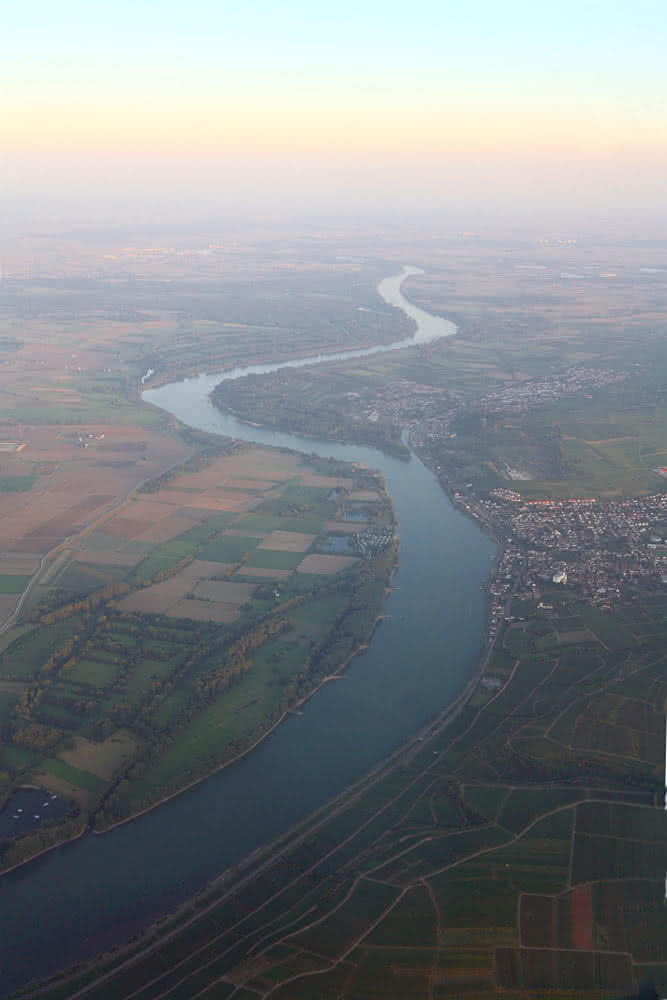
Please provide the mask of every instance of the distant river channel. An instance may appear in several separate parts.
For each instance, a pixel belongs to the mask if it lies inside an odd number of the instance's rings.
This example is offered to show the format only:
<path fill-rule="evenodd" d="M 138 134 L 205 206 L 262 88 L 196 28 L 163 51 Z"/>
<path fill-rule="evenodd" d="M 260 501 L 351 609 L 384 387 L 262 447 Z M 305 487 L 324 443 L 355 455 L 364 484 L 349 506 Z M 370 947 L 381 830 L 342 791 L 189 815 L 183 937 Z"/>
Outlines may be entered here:
<path fill-rule="evenodd" d="M 399 565 L 384 610 L 386 616 L 365 653 L 354 659 L 341 681 L 324 685 L 303 708 L 303 715 L 292 715 L 242 760 L 141 817 L 100 836 L 89 835 L 46 854 L 0 879 L 0 995 L 120 943 L 187 898 L 224 870 L 296 823 L 378 763 L 452 701 L 465 685 L 479 658 L 484 620 L 484 584 L 495 552 L 494 545 L 472 522 L 455 509 L 431 472 L 413 454 L 406 462 L 372 448 L 321 441 L 251 426 L 215 408 L 208 395 L 220 381 L 400 349 L 454 334 L 455 325 L 415 307 L 402 296 L 401 283 L 418 269 L 407 269 L 380 282 L 378 292 L 387 304 L 401 308 L 417 325 L 414 336 L 393 344 L 202 376 L 144 391 L 144 400 L 171 413 L 187 425 L 251 442 L 365 464 L 381 471 L 395 504 L 400 534 Z"/>

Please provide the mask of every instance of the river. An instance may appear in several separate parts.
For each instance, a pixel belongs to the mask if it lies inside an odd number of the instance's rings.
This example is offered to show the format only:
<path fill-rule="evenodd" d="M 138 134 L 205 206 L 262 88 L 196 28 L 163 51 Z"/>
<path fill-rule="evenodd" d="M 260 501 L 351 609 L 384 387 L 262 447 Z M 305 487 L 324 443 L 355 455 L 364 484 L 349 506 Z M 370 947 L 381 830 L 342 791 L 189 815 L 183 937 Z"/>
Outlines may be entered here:
<path fill-rule="evenodd" d="M 220 872 L 304 817 L 389 754 L 460 692 L 478 660 L 485 615 L 482 588 L 495 552 L 494 544 L 452 505 L 435 478 L 414 455 L 404 462 L 367 447 L 335 444 L 252 427 L 216 409 L 208 397 L 213 386 L 226 379 L 329 360 L 326 356 L 197 377 L 144 392 L 144 399 L 172 413 L 188 425 L 258 443 L 362 463 L 380 469 L 393 498 L 400 530 L 400 558 L 393 591 L 385 603 L 386 617 L 365 654 L 354 659 L 341 682 L 324 685 L 303 708 L 303 715 L 292 715 L 245 758 L 156 809 L 104 835 L 83 837 L 43 856 L 0 879 L 0 990 L 2 994 L 117 944 L 198 890 Z M 380 283 L 378 290 L 387 303 L 401 307 L 418 324 L 415 336 L 388 346 L 337 353 L 337 359 L 393 350 L 451 335 L 455 325 L 416 308 L 400 293 L 403 279 L 418 269 L 409 269 Z"/>

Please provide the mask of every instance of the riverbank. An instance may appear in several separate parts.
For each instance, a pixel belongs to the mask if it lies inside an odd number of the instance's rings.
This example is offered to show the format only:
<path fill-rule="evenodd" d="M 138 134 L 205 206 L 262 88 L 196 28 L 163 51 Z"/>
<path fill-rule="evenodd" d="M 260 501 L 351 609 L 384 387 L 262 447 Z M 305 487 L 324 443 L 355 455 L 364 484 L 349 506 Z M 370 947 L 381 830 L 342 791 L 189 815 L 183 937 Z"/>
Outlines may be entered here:
<path fill-rule="evenodd" d="M 95 948 L 109 948 L 193 895 L 200 887 L 288 829 L 361 778 L 434 718 L 434 706 L 448 706 L 470 681 L 472 664 L 479 664 L 480 634 L 483 627 L 483 596 L 479 586 L 487 576 L 492 546 L 473 524 L 454 509 L 431 473 L 413 456 L 403 462 L 368 448 L 308 440 L 245 425 L 214 408 L 207 397 L 217 378 L 200 378 L 145 392 L 145 398 L 173 414 L 179 421 L 207 432 L 381 469 L 395 504 L 401 539 L 401 557 L 394 588 L 385 601 L 386 616 L 365 653 L 350 663 L 344 681 L 323 684 L 298 715 L 292 713 L 253 752 L 217 774 L 106 837 L 82 838 L 23 870 L 20 882 L 12 875 L 3 881 L 4 901 L 15 913 L 8 939 L 11 961 L 4 976 L 11 987 L 62 964 L 78 961 L 90 954 L 90 946 L 74 930 L 83 924 L 95 929 Z M 49 913 L 58 914 L 35 927 L 28 899 L 51 898 Z M 99 897 L 107 900 L 103 911 L 93 904 Z M 58 899 L 50 897 L 51 886 L 58 884 Z"/>
<path fill-rule="evenodd" d="M 385 616 L 380 613 L 375 618 L 367 636 L 333 672 L 322 678 L 304 695 L 292 705 L 285 709 L 276 721 L 274 722 L 254 740 L 236 754 L 189 783 L 142 809 L 114 823 L 100 829 L 89 828 L 94 835 L 101 836 L 156 810 L 161 806 L 191 790 L 205 781 L 242 760 L 265 741 L 290 716 L 307 704 L 323 686 L 333 680 L 340 679 L 356 657 L 362 655 L 367 649 L 379 624 Z M 385 599 L 391 591 L 391 587 L 385 587 Z M 393 572 L 396 562 L 396 558 L 388 574 Z M 0 876 L 5 873 L 0 870 Z"/>
<path fill-rule="evenodd" d="M 463 691 L 435 718 L 430 720 L 406 742 L 359 779 L 302 821 L 285 831 L 272 842 L 255 850 L 238 864 L 217 876 L 197 894 L 182 904 L 174 912 L 161 917 L 145 928 L 139 939 L 134 939 L 110 955 L 106 954 L 95 960 L 33 987 L 31 997 L 45 995 L 55 988 L 59 993 L 68 982 L 77 982 L 77 991 L 85 980 L 94 979 L 99 984 L 135 962 L 139 953 L 144 959 L 184 932 L 245 887 L 250 885 L 283 857 L 314 836 L 338 815 L 352 806 L 397 771 L 402 771 L 412 763 L 415 754 L 424 751 L 423 744 L 445 735 L 448 727 L 454 723 L 466 706 L 482 674 L 478 670 L 469 680 Z M 335 676 L 340 677 L 360 648 Z M 335 678 L 331 676 L 322 680 L 318 688 Z M 96 980 L 96 970 L 107 970 Z M 314 691 L 303 700 L 304 704 L 314 695 Z M 379 616 L 374 629 L 384 617 Z"/>

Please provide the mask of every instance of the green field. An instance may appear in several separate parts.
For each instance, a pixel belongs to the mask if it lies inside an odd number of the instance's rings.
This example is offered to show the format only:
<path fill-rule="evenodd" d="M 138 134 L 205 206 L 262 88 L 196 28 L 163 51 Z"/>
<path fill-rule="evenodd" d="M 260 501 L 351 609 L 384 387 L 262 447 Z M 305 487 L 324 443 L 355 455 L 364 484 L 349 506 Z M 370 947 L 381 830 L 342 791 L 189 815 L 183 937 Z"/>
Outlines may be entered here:
<path fill-rule="evenodd" d="M 581 724 L 588 733 L 602 722 L 620 732 L 629 720 L 645 734 L 664 730 L 664 658 L 637 636 L 639 623 L 656 619 L 661 605 L 649 598 L 599 622 L 590 618 L 601 637 L 539 653 L 542 628 L 536 618 L 524 635 L 518 665 L 507 687 L 493 703 L 470 701 L 452 723 L 409 747 L 402 755 L 280 839 L 268 863 L 259 858 L 254 876 L 230 874 L 223 890 L 212 886 L 200 898 L 207 914 L 84 995 L 91 1000 L 130 997 L 158 977 L 151 990 L 165 990 L 174 975 L 184 1000 L 224 979 L 259 995 L 284 982 L 272 996 L 355 1000 L 377 996 L 387 1000 L 427 999 L 436 981 L 441 995 L 488 1000 L 497 995 L 556 998 L 531 986 L 544 975 L 561 996 L 598 1000 L 628 994 L 628 984 L 649 965 L 664 983 L 664 848 L 667 820 L 663 807 L 664 766 L 662 741 L 649 765 L 621 752 L 614 756 L 571 745 L 571 735 Z M 175 771 L 177 754 L 193 761 L 211 752 L 211 731 L 235 739 L 239 714 L 254 711 L 251 673 L 239 683 L 230 702 L 211 705 L 157 764 L 165 783 Z M 282 684 L 295 674 L 306 647 L 282 637 L 263 644 L 253 658 L 256 674 Z M 334 592 L 293 609 L 294 634 L 322 627 L 334 614 L 346 614 L 342 595 Z M 575 932 L 593 944 L 574 943 L 573 891 L 591 895 L 592 922 Z M 554 612 L 554 635 L 577 624 L 582 606 L 564 598 Z M 541 940 L 554 949 L 553 965 L 544 971 L 525 944 Z M 632 703 L 619 708 L 619 690 L 626 683 L 634 688 Z M 496 662 L 507 652 L 502 638 Z M 134 784 L 137 805 L 143 790 Z M 595 680 L 585 680 L 595 666 Z"/>
<path fill-rule="evenodd" d="M 277 569 L 295 569 L 304 558 L 305 553 L 296 553 L 274 550 L 260 548 L 256 548 L 250 552 L 246 561 L 246 566 L 251 567 Z"/>
<path fill-rule="evenodd" d="M 300 645 L 278 639 L 266 642 L 253 657 L 253 669 L 243 676 L 224 697 L 207 708 L 177 736 L 167 750 L 151 768 L 136 781 L 130 781 L 125 792 L 128 811 L 140 807 L 154 788 L 169 789 L 185 775 L 192 774 L 203 764 L 224 755 L 228 747 L 233 754 L 234 744 L 249 733 L 259 733 L 267 715 L 280 700 L 280 691 L 287 688 L 290 681 L 303 665 L 307 654 L 306 649 Z"/>
<path fill-rule="evenodd" d="M 313 534 L 318 534 L 322 527 L 322 519 L 300 516 L 288 517 L 256 513 L 243 516 L 238 521 L 238 530 L 244 530 L 262 532 L 270 532 L 276 530 L 280 530 Z"/>
<path fill-rule="evenodd" d="M 0 594 L 21 594 L 26 587 L 31 577 L 28 575 L 0 574 Z"/>
<path fill-rule="evenodd" d="M 105 788 L 105 781 L 88 772 L 74 767 L 61 760 L 53 758 L 42 761 L 40 765 L 40 769 L 49 773 L 89 792 L 95 793 L 99 793 Z"/>
<path fill-rule="evenodd" d="M 240 561 L 249 553 L 253 551 L 261 539 L 257 537 L 243 537 L 226 535 L 204 546 L 199 553 L 200 558 L 223 563 L 236 563 Z"/>
<path fill-rule="evenodd" d="M 82 817 L 101 830 L 201 777 L 243 751 L 265 733 L 289 707 L 307 695 L 323 674 L 340 667 L 356 646 L 365 639 L 380 608 L 391 565 L 391 552 L 361 563 L 343 579 L 293 573 L 276 583 L 271 577 L 272 569 L 295 570 L 305 553 L 258 548 L 261 536 L 225 534 L 227 527 L 248 521 L 248 530 L 318 531 L 322 522 L 311 517 L 315 509 L 330 517 L 337 509 L 326 488 L 306 487 L 294 478 L 284 486 L 282 499 L 268 498 L 254 515 L 218 514 L 167 542 L 139 543 L 98 530 L 85 537 L 86 562 L 64 558 L 44 584 L 35 589 L 28 610 L 30 628 L 22 623 L 5 638 L 0 656 L 0 719 L 2 742 L 0 793 L 48 774 L 57 791 L 59 780 L 68 782 Z M 165 583 L 161 591 L 175 601 L 197 582 L 198 567 L 188 568 L 195 559 L 222 564 L 243 562 L 267 583 L 257 585 L 237 621 L 173 619 L 162 614 L 124 611 L 122 599 L 150 583 Z M 78 735 L 95 744 L 121 731 L 132 735 L 118 788 L 65 764 L 60 755 Z M 21 858 L 23 840 L 0 848 L 13 863 Z M 154 492 L 169 489 L 170 476 L 185 473 L 179 466 L 158 480 Z M 143 557 L 137 565 L 125 566 L 123 556 L 137 550 Z M 202 577 L 218 578 L 213 566 L 201 566 Z M 192 472 L 204 469 L 210 459 L 195 459 Z M 27 838 L 24 849 L 29 855 L 36 842 Z M 120 566 L 108 557 L 118 551 Z M 355 600 L 368 610 L 350 608 Z M 5 577 L 6 592 L 14 581 Z"/>
<path fill-rule="evenodd" d="M 111 684 L 116 677 L 117 671 L 115 665 L 92 659 L 81 659 L 65 671 L 66 678 L 73 682 L 78 682 L 102 688 Z"/>
<path fill-rule="evenodd" d="M 34 476 L 30 475 L 0 476 L 0 492 L 24 492 L 32 489 L 34 482 Z"/>
<path fill-rule="evenodd" d="M 134 572 L 135 577 L 140 580 L 152 580 L 157 574 L 162 573 L 174 567 L 185 558 L 194 554 L 198 547 L 198 541 L 194 538 L 182 541 L 178 540 L 167 542 L 154 548 L 146 558 L 138 564 Z"/>

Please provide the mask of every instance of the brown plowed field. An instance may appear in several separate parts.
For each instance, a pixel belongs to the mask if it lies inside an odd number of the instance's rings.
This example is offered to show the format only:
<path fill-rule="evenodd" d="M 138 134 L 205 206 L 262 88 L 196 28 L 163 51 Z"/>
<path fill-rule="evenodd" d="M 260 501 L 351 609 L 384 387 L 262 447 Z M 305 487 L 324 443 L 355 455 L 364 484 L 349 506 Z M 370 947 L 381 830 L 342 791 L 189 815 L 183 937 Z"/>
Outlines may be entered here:
<path fill-rule="evenodd" d="M 166 612 L 170 617 L 185 618 L 204 621 L 212 621 L 220 623 L 233 623 L 240 617 L 240 611 L 237 606 L 208 601 L 194 600 L 181 600 Z"/>
<path fill-rule="evenodd" d="M 555 919 L 555 898 L 548 896 L 541 896 L 529 894 L 522 894 L 520 905 L 520 937 L 521 943 L 524 947 L 543 948 L 549 948 L 556 946 Z"/>
<path fill-rule="evenodd" d="M 188 509 L 203 510 L 218 512 L 239 512 L 252 510 L 262 502 L 263 497 L 258 495 L 231 492 L 223 493 L 213 496 L 209 493 L 191 497 L 190 502 L 183 505 Z"/>
<path fill-rule="evenodd" d="M 593 916 L 591 885 L 581 885 L 575 887 L 571 895 L 572 941 L 575 949 L 591 950 L 593 946 L 592 924 Z"/>
<path fill-rule="evenodd" d="M 44 553 L 66 537 L 79 530 L 97 514 L 101 514 L 108 503 L 114 499 L 114 495 L 91 495 L 72 506 L 72 495 L 59 493 L 49 494 L 22 494 L 18 503 L 15 494 L 10 501 L 4 496 L 0 502 L 0 539 L 5 547 L 11 546 L 12 550 L 30 553 Z"/>
<path fill-rule="evenodd" d="M 170 517 L 176 514 L 182 514 L 183 511 L 180 504 L 173 505 L 169 502 L 160 500 L 151 495 L 151 499 L 137 498 L 136 502 L 126 507 L 126 512 L 131 511 L 132 515 L 140 519 L 145 519 L 156 520 Z M 157 494 L 158 498 L 162 494 Z"/>
<path fill-rule="evenodd" d="M 356 557 L 352 557 L 333 555 L 313 554 L 305 557 L 297 568 L 297 572 L 317 574 L 330 574 L 338 572 L 348 567 L 358 561 Z"/>
<path fill-rule="evenodd" d="M 191 578 L 184 578 L 181 573 L 166 580 L 142 589 L 130 595 L 119 602 L 119 609 L 125 611 L 161 614 L 183 597 L 193 588 L 194 582 Z"/>
<path fill-rule="evenodd" d="M 192 580 L 203 579 L 223 575 L 232 569 L 235 564 L 225 564 L 213 561 L 203 560 L 195 560 L 180 572 L 179 576 Z"/>
<path fill-rule="evenodd" d="M 103 530 L 107 533 L 123 538 L 135 538 L 148 530 L 151 526 L 151 522 L 146 520 L 138 520 L 130 518 L 118 517 L 106 522 L 103 526 Z"/>
<path fill-rule="evenodd" d="M 108 551 L 85 549 L 75 554 L 75 561 L 103 565 L 126 567 L 130 567 L 135 565 L 145 556 L 145 552 L 130 552 Z"/>
<path fill-rule="evenodd" d="M 211 485 L 215 488 L 221 488 L 235 490 L 257 492 L 264 492 L 277 486 L 279 481 L 260 478 L 254 479 L 255 478 L 232 477 L 231 476 Z"/>
<path fill-rule="evenodd" d="M 157 492 L 148 494 L 143 494 L 137 497 L 137 501 L 144 507 L 151 510 L 152 515 L 174 513 L 167 508 L 176 507 L 181 508 L 189 506 L 193 500 L 197 498 L 199 494 L 193 491 L 179 490 L 167 488 Z"/>
<path fill-rule="evenodd" d="M 156 543 L 160 543 L 168 541 L 178 536 L 199 524 L 201 520 L 182 514 L 176 514 L 176 515 L 162 519 L 147 530 L 141 533 L 137 538 L 142 541 Z"/>
<path fill-rule="evenodd" d="M 349 490 L 353 489 L 354 484 L 352 479 L 341 477 L 334 477 L 322 476 L 310 471 L 307 466 L 303 466 L 300 471 L 304 485 L 330 489 L 339 488 Z"/>
<path fill-rule="evenodd" d="M 276 530 L 269 533 L 258 546 L 259 549 L 266 549 L 297 553 L 307 551 L 311 546 L 313 541 L 316 536 L 312 534 L 299 533 L 281 530 Z"/>
<path fill-rule="evenodd" d="M 218 459 L 200 471 L 176 477 L 170 485 L 176 488 L 183 487 L 208 490 L 228 486 L 234 488 L 258 490 L 262 491 L 301 473 L 300 460 L 298 456 L 268 451 L 261 448 L 249 447 L 236 453 Z"/>

